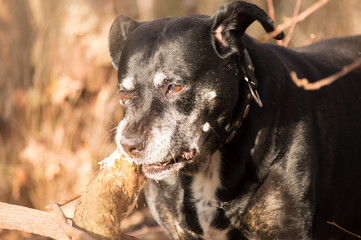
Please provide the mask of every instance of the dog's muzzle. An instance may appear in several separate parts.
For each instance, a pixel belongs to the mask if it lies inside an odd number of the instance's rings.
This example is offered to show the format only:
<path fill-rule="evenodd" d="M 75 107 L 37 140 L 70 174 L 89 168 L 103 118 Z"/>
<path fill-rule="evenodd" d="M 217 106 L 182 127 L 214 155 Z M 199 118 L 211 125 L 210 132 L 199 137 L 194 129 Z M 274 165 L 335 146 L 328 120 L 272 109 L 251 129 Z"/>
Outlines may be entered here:
<path fill-rule="evenodd" d="M 128 159 L 140 166 L 144 174 L 148 177 L 154 179 L 159 180 L 176 172 L 183 168 L 186 164 L 192 162 L 192 161 L 196 154 L 196 150 L 194 149 L 183 151 L 179 154 L 173 157 L 168 158 L 161 162 L 150 163 L 144 162 L 146 158 L 144 150 L 145 148 L 145 141 L 141 138 L 131 137 L 127 137 L 123 136 L 118 139 L 118 145 L 119 151 L 128 157 Z"/>

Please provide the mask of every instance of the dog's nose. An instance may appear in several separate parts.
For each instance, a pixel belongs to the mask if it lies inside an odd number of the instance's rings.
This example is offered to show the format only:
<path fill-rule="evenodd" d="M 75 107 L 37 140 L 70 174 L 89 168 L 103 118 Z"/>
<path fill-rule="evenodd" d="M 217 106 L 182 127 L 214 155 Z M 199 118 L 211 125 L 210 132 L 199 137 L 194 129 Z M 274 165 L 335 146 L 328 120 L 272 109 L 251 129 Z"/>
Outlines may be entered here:
<path fill-rule="evenodd" d="M 120 143 L 122 146 L 122 147 L 131 157 L 136 158 L 140 156 L 140 154 L 144 148 L 144 142 L 142 139 L 138 138 L 122 138 L 121 140 L 120 138 Z"/>

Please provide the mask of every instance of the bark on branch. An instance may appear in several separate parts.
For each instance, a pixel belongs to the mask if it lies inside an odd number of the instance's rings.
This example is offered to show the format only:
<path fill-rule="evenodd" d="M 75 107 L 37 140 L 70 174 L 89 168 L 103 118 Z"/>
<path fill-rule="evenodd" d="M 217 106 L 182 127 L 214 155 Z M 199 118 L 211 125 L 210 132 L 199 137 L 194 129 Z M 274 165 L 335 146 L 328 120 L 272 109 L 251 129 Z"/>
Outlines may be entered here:
<path fill-rule="evenodd" d="M 115 239 L 130 240 L 135 238 L 122 234 L 120 229 L 121 221 L 130 214 L 131 210 L 135 207 L 137 198 L 141 190 L 145 184 L 145 178 L 138 167 L 134 164 L 129 162 L 128 162 L 117 150 L 102 162 L 102 167 L 92 179 L 81 196 L 74 213 L 73 222 L 69 223 L 57 203 L 50 205 L 51 213 L 0 202 L 0 228 L 14 230 L 19 230 L 45 236 L 56 239 L 62 240 L 73 239 L 78 240 L 109 239 Z"/>
<path fill-rule="evenodd" d="M 22 231 L 36 234 L 49 237 L 56 239 L 63 240 L 68 240 L 69 238 L 67 236 L 59 226 L 57 216 L 54 214 L 34 209 L 0 202 L 0 228 L 5 229 Z"/>

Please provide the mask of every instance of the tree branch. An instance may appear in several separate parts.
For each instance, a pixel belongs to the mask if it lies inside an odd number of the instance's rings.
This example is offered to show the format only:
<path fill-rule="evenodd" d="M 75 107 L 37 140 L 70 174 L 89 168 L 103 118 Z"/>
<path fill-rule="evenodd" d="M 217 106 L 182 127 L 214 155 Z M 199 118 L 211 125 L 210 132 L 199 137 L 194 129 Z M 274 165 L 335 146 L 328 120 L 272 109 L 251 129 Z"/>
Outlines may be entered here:
<path fill-rule="evenodd" d="M 342 77 L 355 69 L 360 66 L 361 66 L 361 58 L 359 58 L 351 64 L 343 67 L 342 70 L 330 76 L 315 82 L 311 83 L 309 82 L 307 78 L 300 79 L 298 78 L 296 73 L 292 71 L 290 74 L 292 79 L 297 86 L 300 87 L 304 88 L 306 90 L 318 90 L 323 87 L 329 85 L 338 79 Z"/>
<path fill-rule="evenodd" d="M 348 230 L 343 228 L 334 222 L 331 222 L 327 221 L 327 223 L 334 226 L 347 233 L 357 238 L 360 238 L 361 240 L 361 236 L 349 231 Z"/>
<path fill-rule="evenodd" d="M 60 240 L 67 240 L 69 239 L 65 233 L 59 228 L 58 221 L 57 217 L 53 214 L 38 210 L 20 206 L 4 203 L 0 202 L 0 228 L 28 232 Z"/>
<path fill-rule="evenodd" d="M 275 12 L 274 7 L 273 0 L 267 0 L 268 9 L 269 13 L 269 15 L 271 18 L 272 19 L 276 22 Z M 277 44 L 281 46 L 283 46 L 283 40 L 277 40 Z"/>
<path fill-rule="evenodd" d="M 292 20 L 293 20 L 289 30 L 286 37 L 283 42 L 283 46 L 287 47 L 293 35 L 297 22 L 295 20 L 299 13 L 302 2 L 302 0 L 297 0 L 294 10 L 293 16 Z"/>

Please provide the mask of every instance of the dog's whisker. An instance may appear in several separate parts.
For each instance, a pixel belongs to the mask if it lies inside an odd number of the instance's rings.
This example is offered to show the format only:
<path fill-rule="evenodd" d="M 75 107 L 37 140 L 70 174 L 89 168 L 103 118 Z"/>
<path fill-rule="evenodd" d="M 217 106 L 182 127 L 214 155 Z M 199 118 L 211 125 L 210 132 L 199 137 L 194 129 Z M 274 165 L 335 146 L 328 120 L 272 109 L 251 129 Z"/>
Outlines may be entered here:
<path fill-rule="evenodd" d="M 117 123 L 116 123 L 110 119 L 109 118 L 109 122 L 114 125 L 117 125 Z"/>
<path fill-rule="evenodd" d="M 210 130 L 217 136 L 220 141 L 221 141 L 221 139 L 219 135 L 214 128 L 215 127 L 209 127 Z"/>
<path fill-rule="evenodd" d="M 176 162 L 176 158 L 173 152 L 170 152 L 170 154 L 171 154 L 174 161 Z"/>
<path fill-rule="evenodd" d="M 103 136 L 104 140 L 104 143 L 106 143 L 116 131 L 117 129 L 117 127 L 115 127 L 106 132 L 104 138 Z"/>

